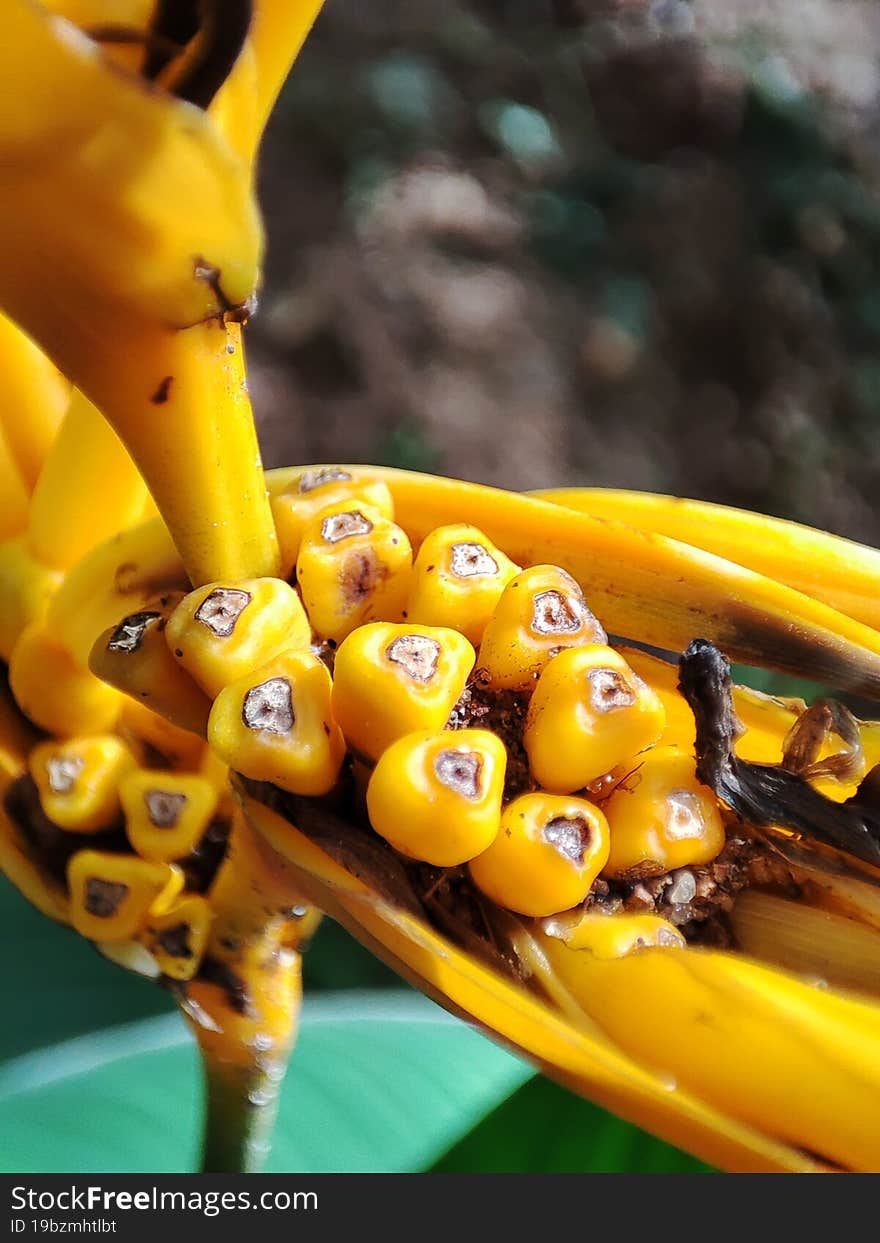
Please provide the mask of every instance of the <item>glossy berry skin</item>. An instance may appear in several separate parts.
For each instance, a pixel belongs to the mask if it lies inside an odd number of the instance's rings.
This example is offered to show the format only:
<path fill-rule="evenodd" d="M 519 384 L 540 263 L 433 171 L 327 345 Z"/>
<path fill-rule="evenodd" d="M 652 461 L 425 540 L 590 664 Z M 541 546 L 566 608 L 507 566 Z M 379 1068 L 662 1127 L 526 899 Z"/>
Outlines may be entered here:
<path fill-rule="evenodd" d="M 529 708 L 523 737 L 532 772 L 539 786 L 554 792 L 568 793 L 581 789 L 655 743 L 664 731 L 666 714 L 660 697 L 638 677 L 617 652 L 603 644 L 567 649 L 550 660 L 539 677 Z"/>
<path fill-rule="evenodd" d="M 377 623 L 358 628 L 340 647 L 336 655 L 333 692 L 333 712 L 350 746 L 364 757 L 375 760 L 397 739 L 414 732 L 442 730 L 465 686 L 475 660 L 474 648 L 459 632 L 445 628 L 405 624 Z"/>
<path fill-rule="evenodd" d="M 508 558 L 477 528 L 462 523 L 438 528 L 427 536 L 420 547 L 415 561 L 407 608 L 408 621 L 450 627 L 462 632 L 474 645 L 478 644 L 506 585 L 520 572 L 520 568 Z"/>
<path fill-rule="evenodd" d="M 131 856 L 84 850 L 73 855 L 68 865 L 67 875 L 71 898 L 71 921 L 75 929 L 90 940 L 114 942 L 132 939 L 145 925 L 150 915 L 166 911 L 183 888 L 185 874 L 175 865 L 145 860 Z"/>
<path fill-rule="evenodd" d="M 218 794 L 211 782 L 200 776 L 153 769 L 140 769 L 127 775 L 120 784 L 120 797 L 126 821 L 126 833 L 135 852 L 144 858 L 170 862 L 187 857 L 197 846 L 217 809 Z"/>
<path fill-rule="evenodd" d="M 309 521 L 304 530 L 296 567 L 296 577 L 312 626 L 321 637 L 338 643 L 359 626 L 377 620 L 397 621 L 403 618 L 412 566 L 412 548 L 406 533 L 377 510 L 366 504 L 343 502 L 326 509 Z"/>
<path fill-rule="evenodd" d="M 260 578 L 224 583 L 210 583 L 188 594 L 171 613 L 165 629 L 166 642 L 174 657 L 204 691 L 213 699 L 226 686 L 263 665 L 283 651 L 308 647 L 311 640 L 311 627 L 297 592 L 280 578 Z"/>
<path fill-rule="evenodd" d="M 604 806 L 611 831 L 611 848 L 604 874 L 613 877 L 632 877 L 664 874 L 677 868 L 711 862 L 725 846 L 725 830 L 714 794 L 697 780 L 693 756 L 677 746 L 656 747 L 639 759 L 632 772 L 624 777 Z"/>
<path fill-rule="evenodd" d="M 531 690 L 545 665 L 562 649 L 587 644 L 606 644 L 607 638 L 601 625 L 587 607 L 580 587 L 566 572 L 555 566 L 539 565 L 525 570 L 508 583 L 484 632 L 477 663 L 492 687 L 521 691 Z"/>
<path fill-rule="evenodd" d="M 503 810 L 499 832 L 493 844 L 469 864 L 472 879 L 480 890 L 498 905 L 527 916 L 548 916 L 570 909 L 584 900 L 605 864 L 609 848 L 609 830 L 603 812 L 586 800 L 543 793 L 521 795 Z"/>
<path fill-rule="evenodd" d="M 495 734 L 479 729 L 409 734 L 397 740 L 381 755 L 372 774 L 367 791 L 367 806 L 372 828 L 402 854 L 442 867 L 460 865 L 485 850 L 493 842 L 499 827 L 507 757 L 503 743 Z"/>
<path fill-rule="evenodd" d="M 119 782 L 135 765 L 135 760 L 127 746 L 117 736 L 108 734 L 72 738 L 64 741 L 42 743 L 33 749 L 29 758 L 29 769 L 38 791 L 42 808 L 48 818 L 66 830 L 77 833 L 91 833 L 110 827 L 120 816 Z"/>
<path fill-rule="evenodd" d="M 347 466 L 316 469 L 305 470 L 286 487 L 271 498 L 271 507 L 281 554 L 282 574 L 287 578 L 296 565 L 304 531 L 312 519 L 334 505 L 341 503 L 355 508 L 360 505 L 367 505 L 390 520 L 394 519 L 394 504 L 386 482 L 351 471 Z"/>
<path fill-rule="evenodd" d="M 346 749 L 331 709 L 331 677 L 325 665 L 309 651 L 293 651 L 284 653 L 260 669 L 224 689 L 216 699 L 209 718 L 208 737 L 213 750 L 230 768 L 256 780 L 267 781 L 296 794 L 325 795 L 336 784 Z"/>
<path fill-rule="evenodd" d="M 685 948 L 686 941 L 682 933 L 670 921 L 653 914 L 606 913 L 597 911 L 579 912 L 545 920 L 544 931 L 561 940 L 571 949 L 587 950 L 599 959 L 613 960 L 645 948 Z"/>

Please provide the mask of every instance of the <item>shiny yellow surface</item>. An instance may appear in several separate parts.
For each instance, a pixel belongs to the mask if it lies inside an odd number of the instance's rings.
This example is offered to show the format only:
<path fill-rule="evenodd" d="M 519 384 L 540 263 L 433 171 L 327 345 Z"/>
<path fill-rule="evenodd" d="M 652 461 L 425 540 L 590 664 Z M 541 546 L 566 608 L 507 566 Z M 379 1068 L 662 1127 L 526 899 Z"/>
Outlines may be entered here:
<path fill-rule="evenodd" d="M 676 747 L 656 747 L 634 760 L 630 771 L 623 775 L 604 808 L 609 823 L 611 848 L 605 871 L 608 876 L 619 877 L 637 873 L 647 864 L 660 874 L 682 867 L 708 863 L 720 853 L 727 839 L 715 795 L 696 779 L 693 754 Z"/>
<path fill-rule="evenodd" d="M 173 592 L 146 605 L 154 605 L 125 618 L 98 637 L 91 654 L 90 665 L 93 676 L 165 717 L 176 727 L 205 736 L 211 702 L 175 659 L 165 640 L 164 625 L 179 596 Z M 126 632 L 138 636 L 132 640 L 126 638 Z"/>
<path fill-rule="evenodd" d="M 252 673 L 226 687 L 214 701 L 208 725 L 208 740 L 220 759 L 256 780 L 270 781 L 284 789 L 309 796 L 327 794 L 337 781 L 345 751 L 343 737 L 331 711 L 331 677 L 324 663 L 307 650 L 285 652 Z"/>
<path fill-rule="evenodd" d="M 63 742 L 52 741 L 39 744 L 30 752 L 29 771 L 37 787 L 43 811 L 48 818 L 69 832 L 91 833 L 111 826 L 118 816 L 120 808 L 119 784 L 124 777 L 136 763 L 130 751 L 117 736 L 109 734 L 73 738 Z"/>
<path fill-rule="evenodd" d="M 377 759 L 388 746 L 407 733 L 442 730 L 463 690 L 475 661 L 474 650 L 461 633 L 447 628 L 379 622 L 357 628 L 341 645 L 335 657 L 332 711 L 350 746 L 371 759 Z"/>
<path fill-rule="evenodd" d="M 397 740 L 381 755 L 370 778 L 367 793 L 367 805 L 371 826 L 397 850 L 409 857 L 443 867 L 457 866 L 489 848 L 499 830 L 507 755 L 503 742 L 493 733 L 475 728 L 435 733 L 414 733 Z"/>
<path fill-rule="evenodd" d="M 130 940 L 144 927 L 151 914 L 160 914 L 167 910 L 184 887 L 184 874 L 175 865 L 144 860 L 136 857 L 82 849 L 72 856 L 67 869 L 71 906 L 71 921 L 77 932 L 90 939 L 112 942 Z M 89 890 L 96 882 L 101 886 L 112 886 L 108 906 L 116 906 L 111 910 L 100 907 L 95 914 L 95 902 Z"/>
<path fill-rule="evenodd" d="M 4 315 L 0 314 L 0 370 L 3 376 L 4 393 L 0 421 L 5 442 L 25 488 L 32 490 L 51 446 L 55 439 L 70 397 L 70 385 L 36 345 Z"/>
<path fill-rule="evenodd" d="M 209 824 L 217 808 L 218 796 L 212 784 L 203 777 L 155 769 L 140 769 L 126 775 L 119 784 L 119 797 L 125 817 L 126 834 L 135 852 L 144 858 L 171 863 L 187 856 L 194 850 Z"/>
<path fill-rule="evenodd" d="M 843 613 L 874 628 L 880 627 L 880 609 L 877 602 L 877 583 L 880 578 L 880 554 L 877 550 L 801 524 L 716 504 L 657 494 L 598 488 L 565 488 L 535 492 L 536 497 L 605 519 L 619 521 L 687 543 L 751 569 L 825 603 Z"/>
<path fill-rule="evenodd" d="M 171 612 L 165 628 L 165 639 L 173 656 L 206 694 L 213 698 L 227 685 L 244 677 L 288 649 L 307 648 L 311 640 L 311 628 L 298 594 L 289 584 L 279 578 L 259 578 L 210 583 L 187 595 Z"/>
<path fill-rule="evenodd" d="M 801 675 L 808 668 L 816 681 L 880 698 L 880 633 L 779 582 L 689 545 L 609 519 L 600 519 L 529 497 L 459 481 L 386 468 L 376 473 L 387 482 L 394 498 L 396 517 L 417 544 L 434 528 L 456 520 L 477 526 L 516 563 L 525 565 L 558 563 L 583 585 L 590 606 L 609 633 L 679 652 L 698 634 L 718 644 L 731 659 Z M 292 471 L 271 471 L 267 477 L 272 493 L 286 485 Z"/>
<path fill-rule="evenodd" d="M 337 503 L 344 503 L 350 506 L 366 505 L 393 521 L 394 515 L 393 503 L 389 489 L 383 481 L 372 479 L 369 474 L 331 471 L 304 472 L 271 499 L 271 508 L 278 538 L 283 576 L 288 577 L 296 565 L 305 528 L 314 517 Z M 348 478 L 338 478 L 341 473 Z"/>
<path fill-rule="evenodd" d="M 430 533 L 420 546 L 414 565 L 407 606 L 407 619 L 419 623 L 452 627 L 459 630 L 476 646 L 480 643 L 483 633 L 507 583 L 520 572 L 520 567 L 512 562 L 476 528 L 462 524 L 451 524 Z"/>
<path fill-rule="evenodd" d="M 357 627 L 373 621 L 395 621 L 403 618 L 412 564 L 412 550 L 406 533 L 378 510 L 364 504 L 343 501 L 335 504 L 311 518 L 304 528 L 296 565 L 296 578 L 312 627 L 323 637 L 339 643 Z"/>
<path fill-rule="evenodd" d="M 665 710 L 659 696 L 633 672 L 621 655 L 607 646 L 590 645 L 561 652 L 546 664 L 530 700 L 523 738 L 532 772 L 539 785 L 555 793 L 572 793 L 628 761 L 661 738 L 666 722 Z"/>
<path fill-rule="evenodd" d="M 502 592 L 497 605 L 485 628 L 478 655 L 478 665 L 493 687 L 520 691 L 531 690 L 541 671 L 561 648 L 604 642 L 606 637 L 602 628 L 585 603 L 581 588 L 566 572 L 553 565 L 530 565 L 510 580 Z"/>
<path fill-rule="evenodd" d="M 504 808 L 498 833 L 492 845 L 469 864 L 470 874 L 477 887 L 498 905 L 528 916 L 547 916 L 570 909 L 584 900 L 607 860 L 609 848 L 609 828 L 602 810 L 586 800 L 569 796 L 536 793 L 519 796 Z"/>

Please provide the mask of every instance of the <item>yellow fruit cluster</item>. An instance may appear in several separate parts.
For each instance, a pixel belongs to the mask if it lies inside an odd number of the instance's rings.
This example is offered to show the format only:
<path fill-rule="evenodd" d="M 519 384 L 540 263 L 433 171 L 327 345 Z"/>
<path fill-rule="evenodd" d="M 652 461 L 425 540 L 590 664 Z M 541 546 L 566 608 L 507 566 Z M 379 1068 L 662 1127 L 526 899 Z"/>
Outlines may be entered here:
<path fill-rule="evenodd" d="M 168 593 L 107 631 L 92 651 L 91 668 L 101 679 L 156 709 L 177 726 L 206 733 L 212 752 L 234 771 L 302 797 L 326 796 L 338 786 L 349 754 L 371 828 L 403 857 L 447 869 L 468 865 L 471 881 L 490 901 L 525 916 L 550 916 L 584 903 L 598 878 L 625 880 L 710 862 L 725 846 L 725 833 L 716 799 L 696 778 L 693 757 L 670 736 L 663 699 L 609 642 L 573 577 L 555 565 L 519 567 L 474 525 L 447 525 L 428 532 L 413 558 L 409 534 L 395 522 L 391 491 L 368 473 L 331 468 L 303 474 L 272 499 L 292 584 L 276 578 L 211 582 L 187 594 Z M 146 861 L 168 865 L 195 847 L 212 813 L 181 814 L 173 839 L 134 808 L 147 777 L 126 775 L 117 794 L 123 760 L 108 740 L 79 741 L 83 809 L 60 818 L 44 794 L 44 811 L 57 823 L 80 832 L 109 824 L 122 798 L 131 845 Z M 506 726 L 491 715 L 503 703 L 513 710 Z M 183 795 L 169 783 L 164 807 Z"/>

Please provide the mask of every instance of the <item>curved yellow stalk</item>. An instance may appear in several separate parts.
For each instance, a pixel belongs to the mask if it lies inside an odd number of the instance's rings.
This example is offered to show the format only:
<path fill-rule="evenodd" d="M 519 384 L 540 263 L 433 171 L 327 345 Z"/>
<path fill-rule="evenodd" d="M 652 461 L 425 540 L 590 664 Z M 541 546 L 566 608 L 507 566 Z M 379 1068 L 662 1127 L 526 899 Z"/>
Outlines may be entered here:
<path fill-rule="evenodd" d="M 732 1171 L 815 1171 L 823 1164 L 803 1151 L 809 1140 L 786 1143 L 774 1129 L 752 1123 L 724 1105 L 720 1108 L 663 1070 L 650 1070 L 664 1059 L 633 1054 L 589 1017 L 575 997 L 569 997 L 564 1018 L 531 994 L 473 959 L 421 921 L 375 893 L 276 813 L 245 795 L 244 804 L 248 817 L 273 850 L 294 868 L 294 882 L 308 899 L 344 925 L 364 944 L 445 1007 L 478 1023 L 488 1034 L 529 1057 L 556 1080 L 713 1163 Z M 831 1062 L 823 1073 L 823 1093 L 866 1116 L 880 1091 L 875 1062 Z M 787 993 L 806 1006 L 816 992 L 775 972 L 763 972 L 781 980 Z M 853 1023 L 876 1011 L 864 1003 L 835 998 Z M 872 1151 L 860 1148 L 852 1154 L 880 1164 L 880 1146 L 875 1132 Z M 655 1007 L 679 1010 L 675 994 L 657 998 L 652 991 Z M 644 1020 L 654 1009 L 644 1008 L 637 1019 L 648 1045 L 653 1024 Z M 803 1091 L 803 1082 L 787 1079 L 784 1090 L 792 1100 Z M 728 960 L 725 954 L 706 952 L 707 970 Z M 608 963 L 609 991 L 613 997 L 614 970 L 630 960 Z M 691 950 L 658 952 L 688 959 Z M 810 1132 L 816 1147 L 825 1150 L 819 1136 Z M 639 994 L 634 992 L 630 1004 L 639 1007 Z M 716 1015 L 725 1003 L 722 996 L 715 1004 Z M 768 1021 L 766 1013 L 759 1013 L 756 1024 Z M 733 1010 L 723 1010 L 732 1022 Z M 676 1025 L 670 1020 L 670 1040 Z"/>
<path fill-rule="evenodd" d="M 33 556 L 49 568 L 67 570 L 100 541 L 138 521 L 145 505 L 147 490 L 142 478 L 118 437 L 91 403 L 78 390 L 74 390 L 61 430 L 39 476 L 31 501 L 28 524 L 28 543 Z"/>
<path fill-rule="evenodd" d="M 531 495 L 584 513 L 646 529 L 708 551 L 785 584 L 832 607 L 842 613 L 875 628 L 880 626 L 880 551 L 804 525 L 712 503 L 655 494 L 596 488 L 568 488 L 538 491 Z"/>
<path fill-rule="evenodd" d="M 0 421 L 6 441 L 26 487 L 32 490 L 56 435 L 70 397 L 70 385 L 37 346 L 6 317 L 0 314 L 0 373 L 3 377 L 3 399 Z M 7 494 L 3 488 L 4 501 Z"/>
<path fill-rule="evenodd" d="M 0 540 L 14 535 L 26 525 L 29 502 L 29 494 L 24 480 L 14 456 L 4 428 L 0 425 L 0 495 L 3 499 L 3 503 L 0 507 Z"/>
<path fill-rule="evenodd" d="M 880 698 L 880 633 L 791 588 L 710 553 L 652 532 L 571 510 L 538 499 L 450 479 L 371 467 L 369 475 L 383 479 L 392 492 L 397 520 L 416 544 L 438 525 L 461 521 L 478 527 L 517 564 L 551 563 L 563 567 L 581 583 L 591 608 L 609 632 L 670 650 L 682 650 L 697 634 L 712 640 L 734 659 L 802 675 L 807 668 L 815 680 Z M 281 491 L 299 471 L 270 472 L 270 491 Z"/>

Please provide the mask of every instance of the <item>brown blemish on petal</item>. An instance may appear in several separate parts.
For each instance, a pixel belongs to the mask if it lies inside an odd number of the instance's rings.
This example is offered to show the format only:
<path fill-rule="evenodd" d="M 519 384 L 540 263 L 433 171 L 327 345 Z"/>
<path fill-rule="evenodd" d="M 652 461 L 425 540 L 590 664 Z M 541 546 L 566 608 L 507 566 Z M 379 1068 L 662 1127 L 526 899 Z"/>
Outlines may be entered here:
<path fill-rule="evenodd" d="M 295 718 L 293 709 L 290 683 L 287 679 L 278 677 L 270 679 L 248 691 L 243 703 L 242 716 L 245 725 L 251 730 L 282 735 L 288 734 L 293 727 Z"/>
<path fill-rule="evenodd" d="M 434 760 L 433 767 L 435 775 L 442 785 L 470 800 L 479 799 L 481 792 L 481 782 L 482 758 L 478 752 L 451 749 L 438 753 Z"/>
<path fill-rule="evenodd" d="M 636 696 L 620 672 L 607 668 L 593 668 L 586 673 L 590 688 L 589 695 L 592 708 L 599 713 L 608 713 L 632 706 L 636 701 Z"/>
<path fill-rule="evenodd" d="M 217 588 L 208 595 L 194 614 L 195 620 L 203 624 L 218 638 L 226 638 L 232 635 L 239 617 L 251 601 L 251 593 L 240 589 L 226 588 Z"/>
<path fill-rule="evenodd" d="M 129 653 L 137 651 L 143 641 L 145 633 L 150 625 L 160 619 L 161 615 L 157 612 L 141 612 L 130 615 L 122 620 L 109 639 L 107 646 L 107 651 L 118 651 Z"/>
<path fill-rule="evenodd" d="M 590 832 L 588 824 L 582 816 L 556 816 L 545 824 L 541 834 L 544 841 L 555 849 L 559 854 L 578 865 L 583 865 L 586 851 L 590 843 Z"/>
<path fill-rule="evenodd" d="M 112 882 L 96 877 L 88 877 L 85 883 L 84 900 L 85 909 L 88 913 L 98 918 L 109 918 L 116 914 L 120 906 L 130 892 L 129 886 L 121 882 Z"/>
<path fill-rule="evenodd" d="M 165 829 L 174 828 L 177 824 L 187 800 L 183 793 L 152 789 L 145 792 L 143 797 L 149 820 L 155 827 Z"/>
<path fill-rule="evenodd" d="M 385 654 L 389 661 L 400 666 L 412 680 L 422 684 L 429 684 L 436 672 L 441 651 L 440 644 L 434 639 L 420 635 L 406 635 L 395 639 L 387 646 Z"/>
<path fill-rule="evenodd" d="M 164 404 L 168 401 L 172 384 L 174 379 L 173 375 L 166 375 L 160 382 L 150 399 L 151 404 L 160 405 Z"/>

